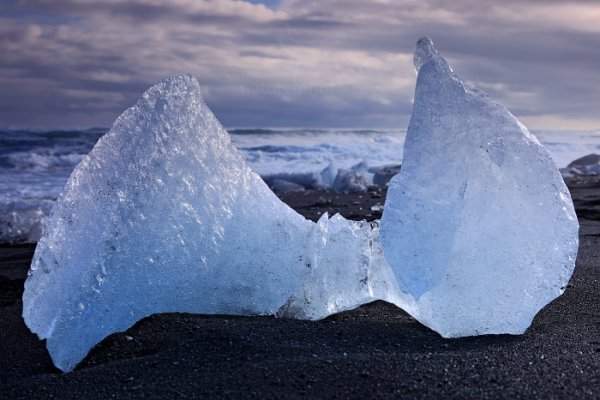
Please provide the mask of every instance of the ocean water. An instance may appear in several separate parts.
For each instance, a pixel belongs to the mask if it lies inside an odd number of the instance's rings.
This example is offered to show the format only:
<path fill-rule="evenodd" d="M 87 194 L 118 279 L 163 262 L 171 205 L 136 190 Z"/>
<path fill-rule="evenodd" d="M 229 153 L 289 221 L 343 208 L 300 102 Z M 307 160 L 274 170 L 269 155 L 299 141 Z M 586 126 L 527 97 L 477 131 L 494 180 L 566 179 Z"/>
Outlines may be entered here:
<path fill-rule="evenodd" d="M 0 242 L 35 242 L 41 233 L 44 220 L 74 167 L 91 149 L 106 129 L 90 129 L 90 130 L 37 132 L 18 130 L 0 130 Z M 405 130 L 295 129 L 230 129 L 233 142 L 240 150 L 254 170 L 267 180 L 273 177 L 302 183 L 309 176 L 316 176 L 326 168 L 346 169 L 363 162 L 370 168 L 401 164 Z M 573 160 L 591 153 L 600 153 L 600 131 L 580 132 L 542 131 L 534 133 L 551 153 L 560 168 L 564 168 Z"/>

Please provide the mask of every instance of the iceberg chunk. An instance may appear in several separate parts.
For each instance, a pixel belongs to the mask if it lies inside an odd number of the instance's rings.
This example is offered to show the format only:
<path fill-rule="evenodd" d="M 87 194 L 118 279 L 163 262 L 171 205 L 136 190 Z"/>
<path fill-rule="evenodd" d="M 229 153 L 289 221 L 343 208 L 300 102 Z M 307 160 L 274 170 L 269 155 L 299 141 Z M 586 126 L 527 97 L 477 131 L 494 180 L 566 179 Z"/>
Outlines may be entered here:
<path fill-rule="evenodd" d="M 460 80 L 434 47 L 430 38 L 418 40 L 414 56 L 414 63 L 418 74 L 413 112 L 405 143 L 402 170 L 390 183 L 381 224 L 381 240 L 385 257 L 395 272 L 400 288 L 411 294 L 415 301 L 414 307 L 404 307 L 418 320 L 446 337 L 524 332 L 538 311 L 563 292 L 573 272 L 578 246 L 578 224 L 569 192 L 549 154 L 536 139 L 504 106 L 473 86 Z"/>
<path fill-rule="evenodd" d="M 124 330 L 145 316 L 161 312 L 225 313 L 234 314 L 274 314 L 300 285 L 300 258 L 304 251 L 305 237 L 312 224 L 279 200 L 258 175 L 252 172 L 230 141 L 229 136 L 202 100 L 198 82 L 190 76 L 176 76 L 165 80 L 149 89 L 135 105 L 118 118 L 110 130 L 75 169 L 49 216 L 45 233 L 38 243 L 23 296 L 25 321 L 32 331 L 45 339 L 56 366 L 69 371 L 84 357 L 92 346 L 111 333 Z"/>
<path fill-rule="evenodd" d="M 278 313 L 297 318 L 317 318 L 385 296 L 381 291 L 394 286 L 382 283 L 393 275 L 380 250 L 376 256 L 365 255 L 359 260 L 353 260 L 354 254 L 371 249 L 364 239 L 378 231 L 335 216 L 330 222 L 325 216 L 318 225 L 305 219 L 279 200 L 258 175 L 252 171 L 232 144 L 228 135 L 201 98 L 199 82 L 187 75 L 168 78 L 150 88 L 135 105 L 120 116 L 109 131 L 75 169 L 50 214 L 45 231 L 37 246 L 23 295 L 23 317 L 29 328 L 47 341 L 47 347 L 56 366 L 64 371 L 72 370 L 96 344 L 111 333 L 125 330 L 143 317 L 162 312 L 253 315 Z M 345 250 L 336 239 L 358 246 L 352 254 L 334 255 Z M 320 286 L 318 295 L 308 289 L 308 281 Z M 293 301 L 305 294 L 313 297 L 310 302 Z M 346 260 L 354 262 L 348 269 L 344 264 Z"/>

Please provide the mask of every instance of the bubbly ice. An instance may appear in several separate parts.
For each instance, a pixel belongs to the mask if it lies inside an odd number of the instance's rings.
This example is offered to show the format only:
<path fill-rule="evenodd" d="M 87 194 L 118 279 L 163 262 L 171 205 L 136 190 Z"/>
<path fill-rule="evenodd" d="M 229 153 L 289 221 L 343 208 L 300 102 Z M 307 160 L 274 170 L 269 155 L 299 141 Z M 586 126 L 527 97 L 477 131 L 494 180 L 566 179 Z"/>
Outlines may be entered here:
<path fill-rule="evenodd" d="M 278 315 L 307 319 L 320 319 L 341 311 L 352 309 L 364 303 L 378 299 L 401 305 L 413 303 L 411 297 L 400 292 L 393 273 L 383 254 L 379 239 L 379 222 L 371 223 L 364 221 L 348 221 L 338 214 L 330 218 L 325 213 L 310 232 L 307 243 L 307 253 L 308 257 L 304 258 L 306 268 L 303 273 L 301 289 L 279 310 Z"/>
<path fill-rule="evenodd" d="M 344 220 L 341 216 L 325 217 L 317 224 L 305 219 L 279 200 L 258 175 L 251 170 L 231 143 L 229 136 L 202 100 L 198 82 L 190 76 L 176 76 L 165 80 L 150 88 L 135 105 L 119 117 L 109 131 L 75 169 L 49 216 L 45 232 L 38 243 L 23 296 L 23 316 L 29 328 L 47 341 L 47 347 L 56 366 L 65 371 L 73 369 L 95 344 L 111 333 L 125 330 L 142 318 L 155 313 L 176 312 L 238 314 L 277 314 L 310 318 L 318 318 L 381 297 L 380 293 L 393 284 L 386 276 L 393 276 L 379 248 L 375 249 L 365 240 L 374 234 L 370 226 Z"/>
<path fill-rule="evenodd" d="M 549 154 L 519 121 L 502 105 L 471 85 L 461 81 L 435 49 L 430 39 L 424 38 L 417 43 L 414 60 L 418 74 L 413 113 L 406 137 L 402 170 L 390 183 L 381 224 L 381 240 L 385 257 L 392 267 L 401 288 L 413 296 L 415 303 L 408 311 L 421 322 L 447 337 L 524 332 L 540 309 L 563 292 L 574 268 L 578 245 L 578 224 L 569 192 Z"/>

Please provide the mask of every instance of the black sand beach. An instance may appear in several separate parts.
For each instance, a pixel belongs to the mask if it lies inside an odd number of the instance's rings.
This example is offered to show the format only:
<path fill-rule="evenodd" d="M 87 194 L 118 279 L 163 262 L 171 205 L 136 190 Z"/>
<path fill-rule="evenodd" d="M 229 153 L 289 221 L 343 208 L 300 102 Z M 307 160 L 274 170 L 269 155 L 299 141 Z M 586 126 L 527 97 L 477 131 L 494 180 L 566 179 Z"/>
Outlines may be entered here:
<path fill-rule="evenodd" d="M 565 294 L 541 311 L 526 334 L 519 336 L 502 335 L 446 340 L 418 323 L 395 306 L 378 302 L 316 322 L 257 317 L 208 316 L 181 314 L 156 315 L 145 319 L 126 332 L 113 335 L 102 342 L 73 373 L 64 374 L 54 368 L 44 346 L 26 327 L 21 318 L 23 284 L 34 249 L 32 245 L 0 247 L 0 399 L 55 398 L 279 398 L 597 398 L 600 393 L 600 179 L 583 179 L 570 184 L 581 226 L 579 255 L 574 276 Z M 380 213 L 370 208 L 385 201 L 385 191 L 373 189 L 366 193 L 338 194 L 325 191 L 315 191 L 284 195 L 282 199 L 308 218 L 316 219 L 325 211 L 356 219 L 380 218 Z"/>

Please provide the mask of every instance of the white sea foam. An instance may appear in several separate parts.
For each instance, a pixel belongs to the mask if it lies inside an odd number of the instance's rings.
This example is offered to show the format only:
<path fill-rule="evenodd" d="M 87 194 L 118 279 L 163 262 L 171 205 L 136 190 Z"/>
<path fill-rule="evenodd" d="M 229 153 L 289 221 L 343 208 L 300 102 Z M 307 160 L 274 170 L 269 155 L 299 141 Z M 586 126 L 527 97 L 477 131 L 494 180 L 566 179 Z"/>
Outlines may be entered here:
<path fill-rule="evenodd" d="M 57 132 L 0 131 L 0 242 L 35 242 L 39 236 L 40 223 L 48 214 L 54 200 L 59 194 L 76 164 L 88 153 L 105 130 L 95 129 L 85 131 Z M 239 148 L 251 167 L 267 181 L 277 178 L 305 185 L 319 179 L 322 171 L 331 165 L 336 171 L 328 171 L 334 175 L 318 182 L 320 186 L 333 186 L 337 169 L 347 169 L 364 161 L 370 167 L 401 164 L 405 130 L 311 129 L 274 129 L 252 130 L 230 129 L 233 143 Z M 544 131 L 534 133 L 551 153 L 558 166 L 563 169 L 573 160 L 591 153 L 600 153 L 600 131 L 584 132 Z"/>
<path fill-rule="evenodd" d="M 241 151 L 252 168 L 263 177 L 272 175 L 314 172 L 321 171 L 332 162 L 339 168 L 349 168 L 363 161 L 367 162 L 370 167 L 401 163 L 405 132 L 404 130 L 290 130 L 275 130 L 268 133 L 240 134 L 238 130 L 232 130 L 232 141 Z"/>

